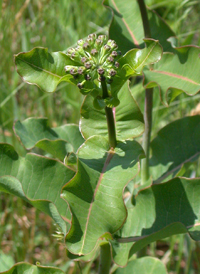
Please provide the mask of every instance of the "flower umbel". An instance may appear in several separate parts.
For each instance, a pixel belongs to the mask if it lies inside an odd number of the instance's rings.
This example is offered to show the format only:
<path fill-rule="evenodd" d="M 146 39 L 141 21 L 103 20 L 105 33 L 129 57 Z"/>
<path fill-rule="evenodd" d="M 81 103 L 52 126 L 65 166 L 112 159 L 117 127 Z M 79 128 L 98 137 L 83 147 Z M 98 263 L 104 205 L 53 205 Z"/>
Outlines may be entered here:
<path fill-rule="evenodd" d="M 97 38 L 96 34 L 90 34 L 86 40 L 81 39 L 77 43 L 77 47 L 68 49 L 67 54 L 70 58 L 72 60 L 76 63 L 74 66 L 69 65 L 65 66 L 66 73 L 71 74 L 77 83 L 77 86 L 81 89 L 83 89 L 86 81 L 92 81 L 97 80 L 101 81 L 102 77 L 110 84 L 113 80 L 113 78 L 117 73 L 119 67 L 119 63 L 117 61 L 118 57 L 122 54 L 117 50 L 118 46 L 114 40 L 108 40 L 106 35 L 99 35 Z"/>

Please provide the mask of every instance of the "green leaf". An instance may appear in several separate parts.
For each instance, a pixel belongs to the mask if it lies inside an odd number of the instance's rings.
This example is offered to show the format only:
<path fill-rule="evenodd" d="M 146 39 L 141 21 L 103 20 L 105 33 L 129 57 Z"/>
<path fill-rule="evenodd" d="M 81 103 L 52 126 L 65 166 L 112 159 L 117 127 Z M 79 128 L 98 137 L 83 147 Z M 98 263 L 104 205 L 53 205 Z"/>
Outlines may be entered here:
<path fill-rule="evenodd" d="M 63 274 L 65 273 L 61 270 L 57 268 L 51 267 L 41 266 L 37 265 L 37 266 L 29 264 L 30 263 L 16 263 L 12 268 L 7 271 L 3 272 L 0 272 L 2 274 Z"/>
<path fill-rule="evenodd" d="M 66 253 L 67 257 L 71 260 L 77 260 L 86 262 L 93 261 L 99 257 L 99 250 L 97 246 L 96 248 L 92 250 L 92 252 L 86 255 L 80 255 L 74 254 L 70 252 L 66 248 Z M 99 240 L 99 244 L 100 246 L 101 242 L 105 242 L 105 240 L 101 239 L 103 240 Z"/>
<path fill-rule="evenodd" d="M 93 136 L 87 140 L 81 147 L 78 152 L 78 171 L 75 177 L 64 187 L 62 196 L 69 204 L 72 215 L 72 225 L 69 232 L 66 237 L 66 245 L 70 252 L 75 254 L 84 255 L 90 253 L 96 246 L 101 237 L 111 238 L 111 234 L 118 230 L 126 219 L 126 211 L 123 200 L 122 195 L 123 190 L 128 181 L 136 175 L 138 171 L 138 167 L 137 163 L 139 159 L 144 153 L 141 147 L 136 141 L 129 141 L 118 143 L 117 147 L 113 150 L 109 150 L 109 144 L 107 140 L 100 136 Z"/>
<path fill-rule="evenodd" d="M 151 143 L 152 154 L 152 158 L 150 160 L 151 174 L 153 177 L 154 183 L 159 183 L 173 173 L 176 174 L 181 168 L 185 163 L 189 162 L 194 161 L 199 157 L 200 153 L 200 115 L 195 116 L 187 117 L 172 122 L 160 130 L 155 138 Z"/>
<path fill-rule="evenodd" d="M 158 41 L 156 41 L 152 39 L 144 39 L 146 46 L 145 48 L 141 50 L 137 49 L 133 49 L 129 51 L 120 59 L 119 58 L 119 62 L 123 69 L 126 71 L 125 76 L 129 78 L 130 77 L 135 75 L 139 75 L 141 74 L 144 67 L 151 64 L 158 62 L 161 58 L 162 54 L 162 49 Z"/>
<path fill-rule="evenodd" d="M 66 74 L 64 67 L 67 65 L 81 65 L 71 60 L 65 53 L 59 52 L 49 53 L 47 49 L 43 48 L 35 48 L 30 51 L 25 53 L 20 53 L 15 56 L 15 63 L 19 74 L 23 79 L 27 83 L 36 85 L 42 90 L 48 92 L 53 92 L 61 81 L 66 81 L 72 84 L 76 85 L 76 81 L 71 74 Z M 144 66 L 159 60 L 160 58 L 159 50 L 161 53 L 161 49 L 157 41 L 151 40 L 145 40 L 147 48 L 140 50 L 135 50 L 129 53 L 129 55 L 124 57 L 120 58 L 121 65 L 121 72 L 118 77 L 114 77 L 114 81 L 111 85 L 111 89 L 114 97 L 116 94 L 124 83 L 131 75 L 135 75 L 142 72 L 141 71 Z M 93 92 L 99 94 L 99 88 L 97 83 L 92 81 L 86 81 L 84 88 L 80 90 L 85 96 L 88 92 L 95 91 Z M 126 73 L 122 66 L 126 63 L 124 62 L 128 63 L 128 68 L 126 65 Z M 133 57 L 133 61 L 129 60 Z"/>
<path fill-rule="evenodd" d="M 123 266 L 126 265 L 128 258 L 151 242 L 176 234 L 183 233 L 189 233 L 193 240 L 198 241 L 200 240 L 200 206 L 199 202 L 200 188 L 200 179 L 195 179 L 175 178 L 163 184 L 154 185 L 139 192 L 133 205 L 129 204 L 128 211 L 128 216 L 125 224 L 119 232 L 115 241 L 111 241 L 112 243 L 114 261 L 118 264 Z M 126 238 L 133 242 L 123 243 L 118 242 L 122 242 L 122 238 Z"/>
<path fill-rule="evenodd" d="M 40 48 L 35 48 L 28 52 L 15 55 L 15 62 L 17 69 L 17 71 L 24 81 L 30 84 L 33 84 L 39 87 L 43 91 L 50 92 L 54 92 L 58 84 L 62 81 L 66 81 L 75 84 L 75 82 L 72 75 L 66 75 L 64 68 L 67 65 L 72 65 L 77 64 L 69 58 L 65 53 L 59 52 L 49 53 L 47 48 L 43 48 L 39 47 Z"/>
<path fill-rule="evenodd" d="M 200 89 L 200 79 L 199 75 L 200 67 L 200 47 L 184 47 L 176 50 L 176 54 L 168 53 L 163 54 L 161 61 L 154 65 L 154 67 L 149 70 L 146 66 L 143 71 L 145 79 L 144 84 L 146 88 L 157 86 L 160 88 L 161 99 L 166 105 L 172 101 L 178 95 L 183 92 L 191 96 L 196 94 Z"/>
<path fill-rule="evenodd" d="M 113 15 L 113 19 L 109 31 L 109 37 L 115 40 L 119 47 L 122 52 L 124 53 L 133 48 L 139 48 L 144 47 L 144 41 L 143 43 L 144 33 L 142 19 L 137 1 L 121 0 L 104 0 L 104 5 L 109 7 L 112 11 Z M 159 40 L 165 52 L 166 51 L 172 51 L 172 48 L 170 44 L 167 40 L 170 36 L 175 36 L 174 32 L 168 26 L 155 12 L 148 9 L 148 16 L 151 30 L 151 34 L 153 39 Z"/>
<path fill-rule="evenodd" d="M 19 156 L 11 145 L 5 144 L 0 144 L 0 160 L 1 164 L 0 175 L 0 191 L 12 194 L 23 199 L 42 211 L 51 216 L 57 224 L 61 227 L 64 234 L 66 234 L 66 222 L 71 223 L 67 218 L 67 216 L 71 216 L 67 203 L 60 197 L 62 187 L 74 176 L 74 172 L 63 164 L 55 160 L 33 154 L 27 154 L 25 158 Z"/>
<path fill-rule="evenodd" d="M 146 46 L 144 49 L 133 49 L 129 51 L 123 56 L 118 60 L 119 66 L 118 72 L 117 73 L 113 79 L 113 81 L 111 84 L 111 92 L 112 96 L 117 97 L 118 92 L 124 84 L 126 80 L 132 76 L 136 76 L 141 74 L 144 67 L 152 64 L 159 61 L 161 59 L 162 53 L 162 49 L 158 41 L 151 39 L 144 39 Z"/>
<path fill-rule="evenodd" d="M 143 116 L 138 106 L 133 98 L 131 94 L 127 83 L 125 83 L 119 92 L 118 97 L 121 103 L 115 108 L 113 110 L 115 116 L 116 128 L 116 134 L 118 140 L 124 140 L 138 136 L 142 134 L 144 130 Z M 106 121 L 105 110 L 98 110 L 94 108 L 93 103 L 93 99 L 91 96 L 87 96 L 85 99 L 81 109 L 81 115 L 80 128 L 83 135 L 85 139 L 89 138 L 90 136 L 97 135 L 101 135 L 108 138 L 107 123 Z"/>
<path fill-rule="evenodd" d="M 0 269 L 1 271 L 5 271 L 12 267 L 15 262 L 14 261 L 14 260 L 11 255 L 7 254 L 4 254 L 1 250 L 0 252 Z"/>
<path fill-rule="evenodd" d="M 15 133 L 20 139 L 26 149 L 31 149 L 36 146 L 51 154 L 62 161 L 68 153 L 76 152 L 79 147 L 84 141 L 83 137 L 82 137 L 78 126 L 70 124 L 55 128 L 50 128 L 48 124 L 48 120 L 43 118 L 29 118 L 22 122 L 17 121 L 14 126 Z"/>
<path fill-rule="evenodd" d="M 137 259 L 128 262 L 128 265 L 124 268 L 119 268 L 112 274 L 151 274 L 149 273 L 156 274 L 167 274 L 167 272 L 165 266 L 159 259 L 151 257 L 145 257 Z"/>

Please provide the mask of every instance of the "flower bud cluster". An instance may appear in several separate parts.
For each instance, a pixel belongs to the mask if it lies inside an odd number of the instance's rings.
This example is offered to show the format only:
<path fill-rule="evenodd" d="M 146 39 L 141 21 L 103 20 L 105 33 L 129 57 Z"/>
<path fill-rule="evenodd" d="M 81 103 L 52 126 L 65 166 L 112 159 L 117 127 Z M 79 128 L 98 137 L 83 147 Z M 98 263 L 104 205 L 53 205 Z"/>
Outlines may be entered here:
<path fill-rule="evenodd" d="M 117 50 L 118 46 L 114 40 L 108 40 L 105 35 L 99 35 L 97 38 L 96 34 L 90 34 L 85 41 L 82 39 L 77 42 L 77 47 L 68 49 L 67 54 L 70 58 L 77 65 L 71 66 L 73 65 L 68 65 L 64 68 L 66 72 L 72 75 L 77 82 L 77 86 L 81 89 L 85 87 L 86 81 L 93 81 L 97 79 L 101 81 L 102 78 L 106 80 L 109 84 L 113 81 L 113 77 L 117 74 L 117 71 L 119 67 L 119 63 L 117 61 L 118 57 L 122 54 Z"/>

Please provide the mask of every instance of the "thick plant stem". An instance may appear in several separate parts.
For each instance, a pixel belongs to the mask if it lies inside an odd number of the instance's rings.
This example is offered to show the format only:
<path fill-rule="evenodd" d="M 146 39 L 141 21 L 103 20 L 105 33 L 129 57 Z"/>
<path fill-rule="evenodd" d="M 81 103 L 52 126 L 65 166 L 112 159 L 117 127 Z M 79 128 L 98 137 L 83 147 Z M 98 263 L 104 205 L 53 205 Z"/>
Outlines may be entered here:
<path fill-rule="evenodd" d="M 109 274 L 110 270 L 111 262 L 111 253 L 110 246 L 108 242 L 107 242 L 100 244 L 100 256 L 99 269 L 98 274 Z M 115 148 L 117 143 L 116 138 L 116 134 L 114 117 L 112 108 L 105 107 L 105 112 L 107 121 L 108 133 L 110 148 Z M 107 98 L 109 96 L 105 79 L 102 75 L 101 77 L 102 95 L 103 99 Z"/>
<path fill-rule="evenodd" d="M 142 19 L 144 32 L 145 36 L 145 38 L 151 38 L 151 32 L 148 18 L 147 11 L 144 0 L 138 0 L 138 2 L 139 6 Z"/>
<path fill-rule="evenodd" d="M 111 255 L 110 246 L 108 242 L 104 243 L 103 242 L 101 246 L 100 244 L 100 258 L 98 274 L 109 274 L 110 269 L 111 265 Z"/>
<path fill-rule="evenodd" d="M 150 141 L 151 137 L 152 119 L 153 96 L 153 89 L 146 89 L 145 94 L 145 104 L 144 115 L 145 129 L 143 137 L 143 148 L 146 155 L 146 158 L 141 161 L 141 179 L 143 185 L 149 178 L 149 159 Z M 138 2 L 141 14 L 143 25 L 144 30 L 145 38 L 151 38 L 151 33 L 146 7 L 144 1 L 145 0 L 138 0 Z"/>
<path fill-rule="evenodd" d="M 116 140 L 116 135 L 115 124 L 113 112 L 112 108 L 106 107 L 105 106 L 105 110 L 106 116 L 108 129 L 109 143 L 111 148 L 115 148 L 117 143 Z M 103 93 L 103 99 L 104 99 L 110 95 L 108 95 L 107 86 L 104 77 L 102 77 L 101 82 L 102 89 Z"/>
<path fill-rule="evenodd" d="M 145 152 L 146 156 L 146 158 L 142 159 L 141 164 L 141 174 L 142 184 L 144 184 L 149 178 L 149 155 L 150 143 L 151 135 L 152 119 L 152 115 L 153 97 L 153 89 L 146 89 L 145 94 L 145 105 L 144 114 L 145 130 L 143 136 L 143 148 Z"/>

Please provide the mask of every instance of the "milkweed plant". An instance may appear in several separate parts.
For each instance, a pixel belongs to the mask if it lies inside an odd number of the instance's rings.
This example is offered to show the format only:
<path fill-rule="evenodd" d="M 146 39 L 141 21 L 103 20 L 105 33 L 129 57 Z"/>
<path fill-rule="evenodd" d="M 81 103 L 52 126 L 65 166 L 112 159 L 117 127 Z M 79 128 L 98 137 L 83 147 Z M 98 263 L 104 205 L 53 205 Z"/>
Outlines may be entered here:
<path fill-rule="evenodd" d="M 148 271 L 154 269 L 152 273 L 167 273 L 163 262 L 151 256 L 143 256 L 141 250 L 146 252 L 146 246 L 153 242 L 175 234 L 186 233 L 195 241 L 200 241 L 200 180 L 197 174 L 191 178 L 187 168 L 189 164 L 198 160 L 200 149 L 200 115 L 184 117 L 171 122 L 156 132 L 153 141 L 151 139 L 153 96 L 159 96 L 165 108 L 181 93 L 193 96 L 198 93 L 200 86 L 199 72 L 200 68 L 200 47 L 193 46 L 176 47 L 170 40 L 175 35 L 168 25 L 154 12 L 146 8 L 143 1 L 123 1 L 128 11 L 120 10 L 120 0 L 105 0 L 103 5 L 112 11 L 113 16 L 108 35 L 94 33 L 83 39 L 77 40 L 77 45 L 64 52 L 49 53 L 47 49 L 40 47 L 15 55 L 15 63 L 17 71 L 24 81 L 37 86 L 44 92 L 54 92 L 58 84 L 65 81 L 77 87 L 81 94 L 85 96 L 80 112 L 81 116 L 79 125 L 69 124 L 51 129 L 46 118 L 30 118 L 23 121 L 15 121 L 14 132 L 28 151 L 37 146 L 44 151 L 43 156 L 29 152 L 22 158 L 10 144 L 1 143 L 0 148 L 1 165 L 5 168 L 0 169 L 0 190 L 22 198 L 33 206 L 50 216 L 59 228 L 59 236 L 65 243 L 69 260 L 99 261 L 98 274 L 148 273 L 143 266 L 148 266 Z M 15 265 L 9 270 L 1 273 L 37 273 L 65 273 L 57 268 L 30 264 L 22 262 Z M 141 111 L 134 97 L 134 85 L 130 87 L 130 79 L 140 84 L 141 94 L 145 101 L 145 109 Z M 138 15 L 137 18 L 130 16 L 133 12 Z M 96 273 L 91 269 L 91 273 Z"/>

